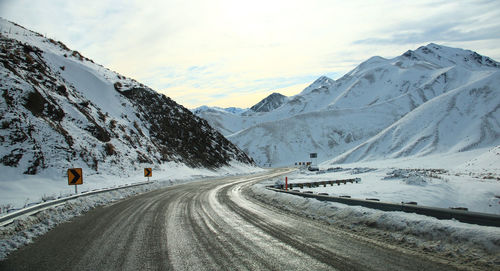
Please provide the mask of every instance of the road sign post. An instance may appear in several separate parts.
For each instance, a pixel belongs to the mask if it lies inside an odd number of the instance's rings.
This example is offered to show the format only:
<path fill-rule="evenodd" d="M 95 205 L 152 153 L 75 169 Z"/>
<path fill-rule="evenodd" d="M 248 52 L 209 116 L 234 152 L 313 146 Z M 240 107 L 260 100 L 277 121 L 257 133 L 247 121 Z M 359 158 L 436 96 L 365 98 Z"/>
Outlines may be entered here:
<path fill-rule="evenodd" d="M 152 168 L 144 168 L 144 177 L 147 177 L 148 179 L 148 183 L 149 181 L 149 177 L 152 177 Z"/>
<path fill-rule="evenodd" d="M 79 185 L 83 184 L 83 175 L 82 168 L 70 168 L 72 169 L 68 169 L 67 173 L 68 177 L 68 185 L 74 185 L 75 187 L 75 194 L 77 194 L 77 185 Z"/>
<path fill-rule="evenodd" d="M 310 153 L 311 164 L 313 161 L 312 159 L 316 159 L 316 163 L 315 163 L 317 166 L 317 153 Z"/>

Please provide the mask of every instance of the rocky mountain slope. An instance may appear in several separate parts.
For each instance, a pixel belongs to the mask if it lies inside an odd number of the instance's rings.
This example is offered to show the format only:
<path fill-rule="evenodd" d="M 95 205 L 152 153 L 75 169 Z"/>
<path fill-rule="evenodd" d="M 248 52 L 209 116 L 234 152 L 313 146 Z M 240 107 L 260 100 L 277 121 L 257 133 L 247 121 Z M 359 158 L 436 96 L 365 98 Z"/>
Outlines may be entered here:
<path fill-rule="evenodd" d="M 272 93 L 272 94 L 265 98 L 255 105 L 250 108 L 253 112 L 269 112 L 279 107 L 285 103 L 288 99 L 287 97 L 281 94 L 277 93 Z"/>
<path fill-rule="evenodd" d="M 490 147 L 500 144 L 499 134 L 500 130 L 499 93 L 500 64 L 489 58 L 468 50 L 447 47 L 434 44 L 429 44 L 391 59 L 373 57 L 364 62 L 338 80 L 321 77 L 300 93 L 291 97 L 281 106 L 269 112 L 251 113 L 240 116 L 228 113 L 202 116 L 210 121 L 217 119 L 216 127 L 227 127 L 224 131 L 228 138 L 247 152 L 260 164 L 285 165 L 308 159 L 309 152 L 317 152 L 320 161 L 338 157 L 332 161 L 343 162 L 415 155 L 425 155 L 430 153 L 459 151 L 482 147 Z M 392 136 L 388 138 L 389 128 Z"/>
<path fill-rule="evenodd" d="M 217 168 L 235 161 L 252 164 L 252 160 L 205 121 L 167 97 L 134 80 L 107 69 L 60 43 L 0 18 L 0 87 L 1 91 L 0 106 L 0 166 L 3 170 L 27 174 L 37 174 L 41 172 L 63 172 L 70 167 L 83 167 L 93 172 L 105 171 L 109 173 L 124 174 L 131 169 L 146 165 L 153 166 L 168 162 L 176 162 L 195 167 Z"/>

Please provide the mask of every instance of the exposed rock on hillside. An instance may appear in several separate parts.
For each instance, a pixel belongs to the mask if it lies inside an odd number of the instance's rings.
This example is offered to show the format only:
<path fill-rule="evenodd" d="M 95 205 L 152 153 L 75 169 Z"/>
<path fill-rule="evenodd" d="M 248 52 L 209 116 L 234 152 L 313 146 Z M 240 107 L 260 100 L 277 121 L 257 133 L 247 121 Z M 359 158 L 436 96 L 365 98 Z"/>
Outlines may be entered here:
<path fill-rule="evenodd" d="M 169 161 L 183 163 L 193 167 L 205 167 L 212 168 L 228 165 L 232 160 L 247 163 L 254 163 L 251 159 L 204 121 L 164 95 L 158 93 L 132 79 L 127 78 L 96 64 L 76 51 L 72 51 L 60 42 L 49 39 L 0 18 L 1 29 L 10 31 L 0 33 L 0 166 L 16 169 L 21 173 L 36 174 L 48 169 L 61 172 L 70 167 L 85 167 L 92 171 L 121 174 L 143 165 L 158 165 Z"/>

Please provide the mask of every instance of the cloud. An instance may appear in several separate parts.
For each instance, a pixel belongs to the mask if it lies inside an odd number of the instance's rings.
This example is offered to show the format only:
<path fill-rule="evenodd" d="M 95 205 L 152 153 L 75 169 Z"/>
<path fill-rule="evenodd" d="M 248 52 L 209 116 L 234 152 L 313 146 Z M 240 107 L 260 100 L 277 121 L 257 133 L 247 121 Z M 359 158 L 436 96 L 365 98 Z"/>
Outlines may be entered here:
<path fill-rule="evenodd" d="M 426 28 L 421 26 L 410 29 L 395 31 L 391 31 L 392 34 L 383 38 L 370 38 L 354 41 L 353 44 L 377 44 L 381 45 L 390 44 L 413 44 L 444 41 L 452 42 L 490 40 L 496 40 L 500 35 L 500 24 L 493 26 L 483 27 L 473 30 L 464 30 L 457 28 L 457 24 L 453 23 L 443 23 L 441 24 L 435 24 Z"/>
<path fill-rule="evenodd" d="M 200 78 L 192 80 L 205 82 L 195 87 L 191 84 L 189 80 L 165 80 L 169 82 L 175 81 L 178 84 L 173 84 L 161 89 L 159 91 L 171 97 L 175 100 L 180 100 L 184 101 L 183 105 L 189 108 L 193 108 L 202 105 L 215 105 L 223 107 L 242 106 L 237 103 L 245 102 L 243 107 L 250 107 L 269 95 L 274 92 L 278 92 L 284 95 L 292 96 L 299 93 L 308 85 L 321 75 L 308 75 L 306 76 L 285 78 L 281 77 L 271 78 L 263 78 L 255 80 L 249 80 L 241 81 L 237 79 L 226 78 L 225 80 Z M 226 91 L 227 87 L 231 85 L 231 91 Z M 219 83 L 225 81 L 227 85 Z M 271 88 L 268 86 L 275 86 Z"/>
<path fill-rule="evenodd" d="M 99 0 L 77 1 L 55 0 L 36 1 L 20 0 L 0 0 L 0 15 L 31 29 L 59 40 L 100 64 L 167 94 L 180 103 L 190 107 L 206 104 L 212 105 L 249 107 L 275 90 L 284 89 L 292 94 L 291 89 L 297 87 L 296 94 L 306 85 L 322 75 L 328 75 L 334 79 L 340 77 L 361 62 L 374 55 L 391 57 L 431 42 L 475 50 L 494 58 L 500 58 L 500 50 L 497 45 L 500 40 L 500 1 L 443 1 L 439 0 L 403 1 L 382 0 L 372 3 L 361 0 L 343 1 L 332 0 L 284 1 L 252 0 L 222 0 L 202 1 L 161 0 L 105 1 Z"/>
<path fill-rule="evenodd" d="M 417 44 L 433 42 L 451 42 L 491 40 L 499 39 L 500 33 L 500 5 L 498 1 L 443 1 L 432 3 L 426 3 L 418 7 L 414 7 L 417 14 L 420 8 L 422 16 L 414 16 L 410 19 L 400 23 L 387 26 L 383 25 L 378 30 L 379 33 L 370 37 L 353 41 L 353 45 L 372 44 L 384 45 L 391 44 Z M 426 10 L 430 12 L 423 12 Z"/>

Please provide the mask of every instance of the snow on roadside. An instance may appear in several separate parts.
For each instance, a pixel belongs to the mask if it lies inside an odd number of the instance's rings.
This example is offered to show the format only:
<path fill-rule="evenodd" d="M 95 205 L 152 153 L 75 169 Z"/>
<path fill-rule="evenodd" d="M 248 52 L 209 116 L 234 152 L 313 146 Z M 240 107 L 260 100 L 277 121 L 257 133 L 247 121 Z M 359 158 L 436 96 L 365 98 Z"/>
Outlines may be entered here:
<path fill-rule="evenodd" d="M 366 168 L 360 167 L 350 168 L 338 167 L 332 172 L 320 172 L 321 174 L 304 170 L 287 175 L 289 183 L 302 183 L 357 178 L 361 178 L 361 183 L 322 186 L 311 188 L 305 187 L 301 189 L 295 186 L 293 190 L 306 191 L 311 191 L 315 193 L 327 193 L 334 196 L 343 196 L 347 195 L 357 199 L 375 198 L 385 202 L 399 203 L 404 202 L 416 202 L 420 205 L 445 208 L 454 207 L 466 207 L 470 211 L 500 214 L 500 183 L 496 180 L 473 177 L 466 174 L 457 174 L 441 169 L 409 169 L 387 168 Z"/>
<path fill-rule="evenodd" d="M 271 180 L 254 185 L 249 192 L 252 196 L 261 201 L 298 215 L 304 216 L 322 221 L 356 233 L 359 233 L 408 247 L 417 248 L 428 253 L 437 254 L 458 262 L 468 263 L 473 262 L 483 267 L 494 266 L 500 263 L 500 228 L 482 226 L 464 223 L 453 220 L 440 220 L 436 218 L 416 214 L 400 212 L 388 212 L 357 206 L 352 206 L 331 202 L 324 202 L 313 199 L 267 190 L 264 186 L 273 184 L 277 181 L 281 181 L 281 178 Z"/>
<path fill-rule="evenodd" d="M 320 164 L 320 172 L 311 172 L 305 169 L 300 170 L 288 175 L 289 183 L 315 182 L 344 179 L 361 178 L 360 183 L 310 188 L 305 187 L 300 189 L 294 186 L 293 190 L 310 191 L 317 193 L 327 193 L 334 196 L 342 196 L 347 195 L 358 199 L 376 198 L 381 201 L 394 203 L 409 202 L 416 202 L 420 205 L 444 208 L 455 207 L 465 207 L 470 211 L 496 214 L 500 214 L 500 146 L 491 149 L 487 148 L 467 152 L 432 155 L 421 157 L 410 157 L 345 164 L 330 165 L 326 163 Z"/>
<path fill-rule="evenodd" d="M 46 171 L 34 176 L 28 175 L 18 175 L 14 169 L 0 165 L 0 169 L 2 173 L 0 180 L 0 216 L 8 209 L 18 209 L 47 200 L 73 195 L 75 191 L 74 186 L 69 186 L 65 173 Z M 233 161 L 229 166 L 220 168 L 215 171 L 203 168 L 191 168 L 183 164 L 171 162 L 163 164 L 153 169 L 153 175 L 149 180 L 161 182 L 178 179 L 187 179 L 198 178 L 202 176 L 216 176 L 252 172 L 259 169 Z M 104 173 L 98 174 L 88 174 L 84 169 L 83 176 L 84 183 L 78 186 L 78 193 L 99 189 L 110 188 L 146 181 L 142 167 L 135 170 L 131 170 L 128 172 L 121 172 L 122 176 L 118 176 Z"/>
<path fill-rule="evenodd" d="M 167 165 L 162 170 L 158 169 L 153 171 L 152 183 L 144 185 L 116 190 L 77 198 L 51 208 L 45 209 L 31 216 L 27 215 L 22 216 L 14 220 L 13 223 L 0 227 L 0 260 L 5 259 L 9 253 L 27 244 L 31 243 L 34 238 L 42 235 L 59 224 L 69 220 L 76 216 L 81 215 L 96 207 L 108 204 L 121 199 L 160 188 L 193 181 L 208 177 L 212 177 L 234 175 L 247 174 L 264 171 L 263 169 L 250 166 L 233 161 L 230 166 L 223 167 L 215 171 L 206 169 L 193 169 L 181 164 L 177 164 L 177 166 Z M 86 188 L 97 187 L 101 189 L 105 186 L 113 183 L 112 176 L 106 176 L 100 184 L 92 183 Z M 136 177 L 131 179 L 131 183 L 144 181 L 144 177 L 140 179 Z M 122 185 L 124 181 L 118 182 Z"/>
<path fill-rule="evenodd" d="M 333 165 L 325 163 L 319 165 L 320 172 L 310 172 L 303 168 L 287 175 L 289 183 L 302 183 L 357 178 L 361 178 L 361 182 L 313 188 L 292 188 L 295 190 L 325 193 L 336 196 L 348 195 L 356 199 L 376 198 L 381 201 L 396 203 L 414 201 L 421 205 L 446 208 L 451 207 L 466 207 L 471 211 L 500 214 L 500 146 L 458 153 L 444 153 L 419 157 L 408 157 Z M 440 220 L 436 218 L 411 213 L 382 211 L 359 206 L 350 206 L 339 203 L 321 201 L 267 190 L 264 186 L 284 182 L 284 177 L 279 177 L 253 186 L 250 191 L 252 196 L 263 202 L 296 214 L 319 220 L 362 235 L 417 249 L 425 253 L 435 254 L 460 263 L 477 265 L 481 269 L 489 270 L 500 265 L 500 228 L 482 226 L 464 223 L 453 220 Z"/>

